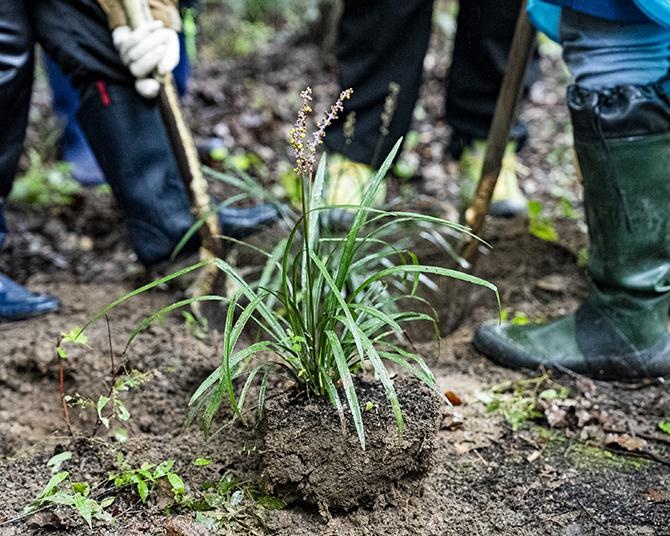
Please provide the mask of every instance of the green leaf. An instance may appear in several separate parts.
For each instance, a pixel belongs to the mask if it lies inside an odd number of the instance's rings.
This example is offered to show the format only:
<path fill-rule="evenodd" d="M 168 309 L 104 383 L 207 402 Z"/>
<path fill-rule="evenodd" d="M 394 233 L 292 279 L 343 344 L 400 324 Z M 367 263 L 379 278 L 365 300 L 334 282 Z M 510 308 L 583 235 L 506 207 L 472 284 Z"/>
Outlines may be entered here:
<path fill-rule="evenodd" d="M 75 496 L 71 493 L 62 491 L 58 491 L 44 498 L 41 502 L 46 503 L 62 505 L 67 506 L 74 506 L 75 502 Z"/>
<path fill-rule="evenodd" d="M 494 292 L 500 304 L 497 286 L 485 280 L 467 273 L 456 270 L 427 265 L 400 265 L 390 267 L 380 271 L 370 276 L 362 283 L 358 287 L 353 293 L 354 297 L 373 282 L 378 281 L 390 275 L 402 273 L 418 273 L 433 274 L 448 277 L 484 287 Z"/>
<path fill-rule="evenodd" d="M 71 486 L 73 491 L 85 497 L 89 496 L 90 490 L 90 485 L 86 482 L 72 482 Z"/>
<path fill-rule="evenodd" d="M 148 487 L 144 479 L 138 477 L 137 480 L 137 492 L 142 502 L 145 502 L 148 496 L 149 492 Z"/>
<path fill-rule="evenodd" d="M 116 498 L 115 496 L 111 496 L 104 499 L 100 501 L 100 507 L 104 509 L 105 508 L 109 507 L 114 502 Z"/>
<path fill-rule="evenodd" d="M 51 468 L 52 473 L 59 472 L 64 462 L 65 462 L 73 458 L 73 453 L 69 451 L 64 451 L 50 458 L 46 465 Z"/>
<path fill-rule="evenodd" d="M 286 507 L 286 503 L 282 500 L 278 498 L 266 495 L 256 498 L 256 503 L 257 505 L 269 510 L 282 510 Z"/>
<path fill-rule="evenodd" d="M 558 241 L 558 234 L 549 218 L 543 216 L 543 209 L 542 204 L 538 201 L 529 201 L 528 205 L 529 223 L 529 230 L 532 235 L 544 241 Z"/>
<path fill-rule="evenodd" d="M 167 460 L 162 462 L 158 465 L 154 471 L 153 475 L 153 479 L 157 479 L 161 478 L 165 476 L 171 472 L 174 465 L 174 460 Z M 148 465 L 147 468 L 151 468 Z"/>
<path fill-rule="evenodd" d="M 118 413 L 118 418 L 122 421 L 127 422 L 130 418 L 130 414 L 125 405 L 121 400 L 117 399 L 116 398 L 115 403 Z"/>
<path fill-rule="evenodd" d="M 343 247 L 342 254 L 335 280 L 334 288 L 341 289 L 346 279 L 355 254 L 356 238 L 361 228 L 365 224 L 367 212 L 366 208 L 371 206 L 382 182 L 389 170 L 402 143 L 402 137 L 396 143 L 380 168 L 369 183 L 368 187 L 365 192 L 361 204 L 357 207 L 353 223 L 347 235 L 346 241 Z"/>
<path fill-rule="evenodd" d="M 50 495 L 55 492 L 60 484 L 65 480 L 69 478 L 70 474 L 68 471 L 62 471 L 53 475 L 43 490 L 38 497 L 38 501 Z"/>
<path fill-rule="evenodd" d="M 99 509 L 98 505 L 96 502 L 81 495 L 78 494 L 74 496 L 74 505 L 76 509 L 81 516 L 86 522 L 92 529 L 92 517 L 95 510 Z"/>
<path fill-rule="evenodd" d="M 196 466 L 200 467 L 209 465 L 213 463 L 212 459 L 206 458 L 196 458 L 193 463 Z"/>
<path fill-rule="evenodd" d="M 549 400 L 553 400 L 558 398 L 559 396 L 558 392 L 554 389 L 546 389 L 541 392 L 540 391 L 539 397 L 540 399 Z"/>
<path fill-rule="evenodd" d="M 201 268 L 214 261 L 205 260 L 186 267 L 166 276 L 160 278 L 138 288 L 111 302 L 97 312 L 94 316 L 89 319 L 79 331 L 81 335 L 89 326 L 106 315 L 110 311 L 122 303 L 140 294 L 164 284 L 172 280 L 180 277 L 190 272 Z"/>
<path fill-rule="evenodd" d="M 88 344 L 88 339 L 87 335 L 83 333 L 83 328 L 75 327 L 66 333 L 62 334 L 62 338 L 63 342 L 66 342 L 79 345 L 84 345 Z"/>
<path fill-rule="evenodd" d="M 348 364 L 340 342 L 336 334 L 332 331 L 327 331 L 326 334 L 335 358 L 336 365 L 342 382 L 347 400 L 362 449 L 365 450 L 365 437 L 363 423 L 358 399 L 356 394 Z"/>
<path fill-rule="evenodd" d="M 103 416 L 102 413 L 107 404 L 110 400 L 108 396 L 101 395 L 98 400 L 96 405 L 97 411 L 98 416 L 102 424 L 107 428 L 109 428 L 109 418 Z"/>
<path fill-rule="evenodd" d="M 167 474 L 167 478 L 172 488 L 173 493 L 180 495 L 185 493 L 185 485 L 182 479 L 178 474 L 171 472 Z"/>
<path fill-rule="evenodd" d="M 360 328 L 355 325 L 349 328 L 358 330 L 364 345 L 366 353 L 372 365 L 379 380 L 383 386 L 395 417 L 399 435 L 401 436 L 404 432 L 404 421 L 401 409 L 393 383 L 377 351 L 372 343 L 364 333 L 360 332 Z"/>
<path fill-rule="evenodd" d="M 662 421 L 663 422 L 659 422 L 658 426 L 660 430 L 661 430 L 665 433 L 670 435 L 670 422 Z"/>
<path fill-rule="evenodd" d="M 201 302 L 210 301 L 228 302 L 230 300 L 226 297 L 213 295 L 205 295 L 203 296 L 193 297 L 178 301 L 168 305 L 154 312 L 143 320 L 132 332 L 125 343 L 124 354 L 136 337 L 146 330 L 155 320 L 162 318 L 169 313 L 180 308 Z"/>
<path fill-rule="evenodd" d="M 117 442 L 122 443 L 126 442 L 128 440 L 129 436 L 128 432 L 125 428 L 117 427 L 114 431 L 114 438 Z"/>

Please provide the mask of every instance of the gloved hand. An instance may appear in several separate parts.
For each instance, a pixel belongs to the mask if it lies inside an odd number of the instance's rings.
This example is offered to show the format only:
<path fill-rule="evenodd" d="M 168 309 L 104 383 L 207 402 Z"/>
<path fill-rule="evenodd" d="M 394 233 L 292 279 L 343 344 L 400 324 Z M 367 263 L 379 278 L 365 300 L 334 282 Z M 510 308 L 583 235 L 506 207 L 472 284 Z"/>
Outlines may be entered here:
<path fill-rule="evenodd" d="M 136 79 L 135 86 L 137 91 L 145 98 L 155 98 L 159 91 L 160 83 L 152 76 L 162 76 L 172 71 L 179 62 L 180 50 L 178 36 L 176 31 L 168 28 L 160 21 L 150 21 L 133 30 L 127 26 L 121 26 L 113 30 L 112 35 L 114 44 L 119 52 L 121 59 Z"/>

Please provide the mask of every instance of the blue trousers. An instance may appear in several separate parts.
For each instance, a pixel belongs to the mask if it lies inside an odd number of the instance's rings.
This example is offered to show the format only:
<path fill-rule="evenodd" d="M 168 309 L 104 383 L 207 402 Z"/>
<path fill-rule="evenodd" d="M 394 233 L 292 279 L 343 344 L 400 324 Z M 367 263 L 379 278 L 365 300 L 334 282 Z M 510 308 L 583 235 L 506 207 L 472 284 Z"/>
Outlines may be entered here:
<path fill-rule="evenodd" d="M 646 85 L 657 81 L 667 75 L 670 69 L 670 31 L 650 21 L 615 21 L 603 19 L 563 7 L 560 26 L 560 39 L 563 50 L 563 58 L 575 83 L 583 87 L 596 90 L 624 85 Z"/>

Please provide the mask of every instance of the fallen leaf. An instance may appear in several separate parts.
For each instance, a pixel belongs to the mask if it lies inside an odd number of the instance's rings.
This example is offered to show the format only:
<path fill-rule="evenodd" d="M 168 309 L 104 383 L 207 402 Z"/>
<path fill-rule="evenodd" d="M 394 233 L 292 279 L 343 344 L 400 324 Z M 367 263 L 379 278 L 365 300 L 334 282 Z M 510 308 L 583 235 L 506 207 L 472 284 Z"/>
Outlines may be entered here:
<path fill-rule="evenodd" d="M 555 428 L 561 428 L 567 426 L 566 418 L 567 414 L 566 410 L 559 407 L 555 404 L 551 404 L 551 405 L 544 409 L 545 416 L 550 427 Z"/>
<path fill-rule="evenodd" d="M 594 415 L 584 409 L 580 409 L 576 411 L 575 415 L 577 418 L 577 427 L 582 428 L 594 419 Z"/>
<path fill-rule="evenodd" d="M 566 277 L 559 274 L 550 274 L 541 279 L 536 282 L 536 287 L 541 290 L 556 294 L 561 294 L 565 292 L 566 288 L 570 288 L 570 282 Z"/>
<path fill-rule="evenodd" d="M 167 536 L 209 536 L 213 534 L 213 532 L 203 525 L 195 522 L 183 516 L 175 516 L 167 519 L 164 523 L 165 532 Z"/>
<path fill-rule="evenodd" d="M 608 446 L 617 446 L 629 452 L 638 452 L 644 450 L 648 442 L 643 439 L 626 434 L 609 434 L 605 436 L 605 444 Z"/>
<path fill-rule="evenodd" d="M 453 406 L 459 406 L 463 403 L 461 398 L 454 392 L 450 390 L 446 390 L 444 394 L 449 401 Z"/>
<path fill-rule="evenodd" d="M 526 460 L 530 463 L 534 462 L 536 460 L 541 456 L 541 452 L 538 450 L 536 450 L 534 451 L 526 457 Z"/>
<path fill-rule="evenodd" d="M 451 431 L 459 429 L 463 427 L 463 420 L 462 416 L 456 413 L 445 415 L 440 424 L 440 430 L 449 430 Z"/>
<path fill-rule="evenodd" d="M 646 497 L 648 501 L 655 503 L 661 503 L 666 502 L 670 499 L 666 492 L 659 490 L 655 488 L 649 488 L 642 494 Z"/>

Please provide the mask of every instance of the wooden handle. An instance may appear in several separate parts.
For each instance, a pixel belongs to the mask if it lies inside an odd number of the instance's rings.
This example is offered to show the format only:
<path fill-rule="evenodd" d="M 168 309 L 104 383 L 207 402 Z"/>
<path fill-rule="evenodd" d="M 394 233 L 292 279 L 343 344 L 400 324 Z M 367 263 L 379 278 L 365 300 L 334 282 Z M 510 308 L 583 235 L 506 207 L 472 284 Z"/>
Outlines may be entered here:
<path fill-rule="evenodd" d="M 159 107 L 180 173 L 190 197 L 194 216 L 205 221 L 199 230 L 201 240 L 200 257 L 202 261 L 224 256 L 223 243 L 220 239 L 221 231 L 217 212 L 213 210 L 206 180 L 203 174 L 195 142 L 189 127 L 184 118 L 176 88 L 170 72 L 159 80 L 161 87 L 159 97 Z M 136 28 L 153 19 L 147 0 L 122 0 L 131 27 Z M 203 268 L 189 291 L 192 296 L 201 296 L 212 292 L 218 272 L 216 265 L 210 264 Z M 196 315 L 201 316 L 199 304 L 195 301 L 192 308 Z"/>

